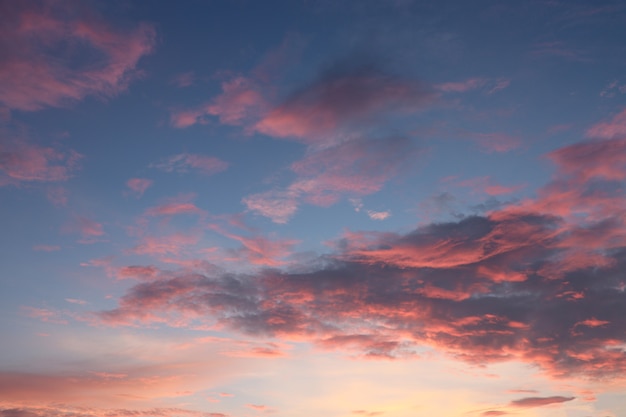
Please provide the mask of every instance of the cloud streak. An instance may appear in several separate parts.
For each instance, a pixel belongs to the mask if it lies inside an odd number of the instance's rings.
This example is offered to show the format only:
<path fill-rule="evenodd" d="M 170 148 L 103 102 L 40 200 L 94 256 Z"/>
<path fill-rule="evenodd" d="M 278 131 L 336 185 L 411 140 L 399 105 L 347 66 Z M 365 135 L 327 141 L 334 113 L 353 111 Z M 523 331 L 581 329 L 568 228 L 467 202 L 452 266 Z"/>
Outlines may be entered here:
<path fill-rule="evenodd" d="M 205 175 L 212 175 L 225 170 L 228 168 L 228 163 L 215 157 L 197 154 L 181 153 L 165 159 L 160 162 L 151 164 L 150 166 L 166 172 L 187 173 L 193 170 Z"/>

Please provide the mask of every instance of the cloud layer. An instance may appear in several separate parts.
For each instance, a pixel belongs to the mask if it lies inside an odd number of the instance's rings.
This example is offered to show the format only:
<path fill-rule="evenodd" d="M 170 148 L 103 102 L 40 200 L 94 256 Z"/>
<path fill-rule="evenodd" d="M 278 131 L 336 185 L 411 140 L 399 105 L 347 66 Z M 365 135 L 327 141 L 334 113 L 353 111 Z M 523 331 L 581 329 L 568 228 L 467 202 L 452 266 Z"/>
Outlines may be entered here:
<path fill-rule="evenodd" d="M 543 188 L 538 198 L 457 221 L 422 226 L 407 234 L 371 232 L 348 232 L 336 244 L 335 254 L 320 258 L 297 271 L 265 270 L 253 275 L 217 274 L 162 271 L 131 289 L 120 301 L 118 309 L 99 313 L 100 319 L 109 324 L 151 323 L 216 323 L 249 334 L 308 340 L 322 347 L 354 349 L 372 357 L 397 357 L 416 354 L 420 346 L 432 346 L 466 362 L 481 363 L 513 359 L 532 363 L 554 376 L 574 374 L 617 376 L 626 371 L 625 337 L 622 330 L 626 327 L 626 282 L 620 271 L 626 270 L 626 196 L 614 181 L 623 166 L 615 162 L 607 172 L 601 154 L 610 148 L 613 160 L 622 161 L 624 155 L 618 138 L 572 145 L 549 154 L 559 167 L 559 176 Z M 582 158 L 589 172 L 568 169 Z M 568 207 L 568 211 L 551 209 L 555 201 Z M 589 213 L 585 221 L 573 213 Z M 243 242 L 252 251 L 256 247 Z"/>

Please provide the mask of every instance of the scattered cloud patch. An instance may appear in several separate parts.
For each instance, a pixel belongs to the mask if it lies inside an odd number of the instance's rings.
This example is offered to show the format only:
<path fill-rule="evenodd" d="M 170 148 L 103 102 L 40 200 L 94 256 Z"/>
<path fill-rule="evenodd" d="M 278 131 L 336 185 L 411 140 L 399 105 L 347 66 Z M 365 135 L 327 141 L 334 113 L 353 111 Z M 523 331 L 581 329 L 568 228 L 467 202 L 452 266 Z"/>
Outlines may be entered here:
<path fill-rule="evenodd" d="M 153 181 L 148 179 L 142 178 L 130 178 L 126 183 L 126 185 L 134 197 L 139 198 L 143 195 L 146 190 L 152 186 Z"/>
<path fill-rule="evenodd" d="M 0 143 L 0 185 L 18 185 L 29 182 L 56 182 L 68 180 L 78 168 L 78 163 L 83 156 L 72 150 L 64 151 L 50 147 L 41 146 L 21 140 L 5 140 Z M 63 204 L 63 197 L 55 200 Z"/>
<path fill-rule="evenodd" d="M 228 163 L 215 157 L 195 154 L 183 153 L 181 154 L 174 155 L 160 162 L 152 164 L 149 166 L 168 172 L 187 173 L 193 170 L 205 175 L 211 175 L 226 170 L 228 167 Z"/>
<path fill-rule="evenodd" d="M 4 51 L 0 74 L 0 103 L 12 109 L 31 111 L 47 107 L 58 107 L 80 100 L 89 95 L 104 97 L 113 96 L 126 89 L 130 81 L 138 76 L 137 65 L 142 57 L 152 52 L 155 41 L 155 30 L 153 26 L 143 23 L 128 29 L 117 29 L 98 17 L 96 11 L 73 7 L 69 4 L 49 1 L 10 2 L 3 8 L 2 19 L 3 34 L 0 38 L 0 48 Z M 85 56 L 94 57 L 84 61 Z M 57 59 L 60 55 L 66 59 Z"/>

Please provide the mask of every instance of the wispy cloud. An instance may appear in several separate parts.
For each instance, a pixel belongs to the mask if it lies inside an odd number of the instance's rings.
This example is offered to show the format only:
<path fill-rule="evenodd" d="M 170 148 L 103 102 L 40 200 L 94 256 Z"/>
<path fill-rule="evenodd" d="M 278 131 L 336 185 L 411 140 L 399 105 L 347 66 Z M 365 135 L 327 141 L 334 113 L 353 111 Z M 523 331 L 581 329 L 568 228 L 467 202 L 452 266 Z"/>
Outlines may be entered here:
<path fill-rule="evenodd" d="M 141 197 L 148 188 L 152 186 L 153 181 L 148 179 L 142 178 L 131 178 L 126 182 L 126 186 L 128 187 L 130 192 L 137 198 Z"/>
<path fill-rule="evenodd" d="M 436 89 L 447 93 L 453 92 L 456 93 L 461 93 L 477 89 L 482 87 L 486 84 L 487 80 L 480 78 L 471 78 L 466 80 L 457 82 L 449 82 L 440 84 L 435 86 Z"/>
<path fill-rule="evenodd" d="M 9 108 L 32 111 L 51 106 L 56 107 L 81 99 L 88 95 L 112 96 L 127 88 L 129 81 L 137 75 L 136 67 L 140 58 L 153 50 L 155 35 L 154 27 L 145 23 L 128 30 L 114 28 L 96 15 L 95 11 L 75 8 L 68 4 L 49 1 L 26 1 L 7 4 L 3 9 L 2 20 L 4 29 L 0 48 L 4 51 L 3 63 L 0 67 L 0 102 Z M 101 58 L 82 61 L 84 56 L 97 56 Z M 68 59 L 54 59 L 62 54 Z"/>
<path fill-rule="evenodd" d="M 252 80 L 246 77 L 238 76 L 222 83 L 222 93 L 209 102 L 200 107 L 193 109 L 178 110 L 173 112 L 171 116 L 171 122 L 174 127 L 181 128 L 185 128 L 197 124 L 202 124 L 207 123 L 206 116 L 212 116 L 217 117 L 220 123 L 231 125 L 241 125 L 245 122 L 249 122 L 255 118 L 260 117 L 260 113 L 267 105 L 260 91 L 260 87 Z"/>
<path fill-rule="evenodd" d="M 50 252 L 58 251 L 62 248 L 60 246 L 56 245 L 35 245 L 34 247 L 33 245 L 33 250 L 37 251 Z"/>
<path fill-rule="evenodd" d="M 593 126 L 587 131 L 587 135 L 592 138 L 609 139 L 617 139 L 626 136 L 626 108 L 613 117 L 610 121 L 601 122 Z"/>
<path fill-rule="evenodd" d="M 82 155 L 72 150 L 64 151 L 50 147 L 41 146 L 22 140 L 5 140 L 0 143 L 0 185 L 18 185 L 25 182 L 55 182 L 68 180 L 77 169 Z M 54 201 L 62 202 L 61 198 Z"/>
<path fill-rule="evenodd" d="M 380 190 L 386 182 L 403 171 L 419 154 L 419 149 L 415 147 L 410 139 L 403 137 L 372 139 L 357 138 L 327 148 L 311 150 L 304 158 L 292 164 L 291 169 L 298 177 L 284 189 L 278 189 L 248 196 L 243 201 L 248 209 L 270 218 L 277 223 L 286 223 L 297 210 L 302 201 L 319 206 L 330 206 L 345 196 L 354 198 L 372 194 Z"/>
<path fill-rule="evenodd" d="M 215 157 L 196 154 L 183 153 L 175 155 L 163 160 L 160 162 L 151 164 L 150 166 L 167 172 L 187 173 L 193 170 L 205 175 L 211 175 L 226 170 L 228 167 L 228 163 Z"/>
<path fill-rule="evenodd" d="M 407 113 L 421 108 L 432 99 L 432 94 L 418 82 L 394 76 L 370 66 L 364 66 L 352 68 L 342 68 L 339 66 L 323 73 L 316 81 L 297 91 L 282 104 L 274 108 L 256 124 L 255 129 L 259 132 L 273 137 L 288 138 L 314 144 L 331 140 L 343 130 L 353 128 L 358 124 L 368 124 L 375 120 L 380 120 L 391 112 Z"/>

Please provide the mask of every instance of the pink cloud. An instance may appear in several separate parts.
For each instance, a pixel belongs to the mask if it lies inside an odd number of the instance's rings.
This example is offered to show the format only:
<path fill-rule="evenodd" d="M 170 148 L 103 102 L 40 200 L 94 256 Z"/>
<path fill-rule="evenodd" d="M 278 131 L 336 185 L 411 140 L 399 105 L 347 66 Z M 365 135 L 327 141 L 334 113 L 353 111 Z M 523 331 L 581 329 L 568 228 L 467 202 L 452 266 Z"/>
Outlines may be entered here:
<path fill-rule="evenodd" d="M 550 153 L 548 157 L 555 162 L 562 171 L 567 174 L 584 181 L 590 180 L 595 177 L 613 180 L 621 180 L 626 178 L 626 138 L 614 138 L 616 139 L 597 140 L 581 142 L 570 146 L 559 149 Z"/>
<path fill-rule="evenodd" d="M 250 404 L 246 404 L 246 407 L 250 408 L 257 411 L 267 411 L 271 409 L 268 406 L 264 405 Z"/>
<path fill-rule="evenodd" d="M 218 116 L 221 123 L 232 125 L 238 125 L 265 106 L 264 100 L 261 95 L 256 89 L 252 81 L 244 77 L 236 77 L 222 84 L 223 93 L 215 98 L 211 103 L 206 106 L 206 112 L 211 115 Z"/>
<path fill-rule="evenodd" d="M 254 118 L 258 118 L 260 114 L 267 105 L 259 90 L 259 88 L 253 80 L 242 76 L 238 76 L 222 83 L 222 88 L 223 92 L 208 103 L 196 109 L 176 111 L 172 113 L 171 118 L 172 125 L 179 128 L 183 128 L 191 126 L 197 123 L 207 123 L 205 116 L 217 116 L 221 124 L 235 125 L 239 125 Z"/>
<path fill-rule="evenodd" d="M 579 326 L 579 325 L 591 327 L 597 327 L 606 325 L 610 323 L 610 322 L 593 318 L 585 320 L 584 320 L 575 324 L 575 326 Z"/>
<path fill-rule="evenodd" d="M 124 279 L 133 278 L 141 280 L 148 280 L 156 278 L 159 275 L 160 271 L 159 269 L 153 266 L 136 266 L 127 266 L 119 268 L 116 272 L 116 277 L 119 279 Z"/>
<path fill-rule="evenodd" d="M 167 172 L 171 172 L 186 173 L 193 169 L 205 175 L 211 175 L 226 170 L 228 167 L 228 163 L 215 157 L 195 154 L 184 153 L 182 154 L 175 155 L 160 162 L 151 165 L 151 167 L 157 168 Z"/>
<path fill-rule="evenodd" d="M 382 140 L 356 139 L 323 149 L 313 150 L 302 159 L 290 165 L 297 178 L 283 190 L 274 190 L 249 196 L 243 200 L 248 209 L 270 218 L 277 223 L 286 223 L 296 211 L 301 201 L 320 206 L 328 206 L 334 204 L 343 196 L 357 197 L 372 194 L 380 190 L 386 182 L 400 173 L 419 152 L 407 138 L 389 138 Z"/>
<path fill-rule="evenodd" d="M 178 255 L 188 247 L 197 244 L 199 240 L 199 236 L 178 233 L 170 235 L 157 237 L 155 236 L 145 236 L 140 239 L 140 243 L 131 250 L 136 254 L 155 255 L 165 255 L 169 254 Z"/>
<path fill-rule="evenodd" d="M 241 243 L 242 247 L 233 251 L 234 258 L 228 260 L 243 260 L 255 265 L 262 265 L 274 267 L 286 264 L 282 259 L 286 257 L 292 253 L 292 248 L 300 241 L 288 239 L 272 239 L 261 236 L 243 236 L 223 231 L 217 227 L 213 229 L 227 237 Z"/>
<path fill-rule="evenodd" d="M 140 416 L 151 417 L 206 417 L 207 413 L 179 408 L 154 408 L 155 401 L 165 398 L 193 394 L 198 388 L 205 387 L 210 378 L 196 376 L 199 366 L 197 361 L 177 363 L 175 370 L 170 367 L 146 363 L 139 367 L 116 365 L 102 369 L 100 365 L 96 365 L 95 370 L 79 372 L 42 374 L 21 372 L 0 372 L 0 390 L 3 394 L 3 398 L 0 402 L 0 415 L 7 414 L 28 417 L 38 416 L 81 417 Z M 128 405 L 147 408 L 125 409 Z M 144 360 L 150 361 L 154 359 L 144 355 Z M 16 414 L 4 412 L 12 409 Z M 111 407 L 113 404 L 117 409 L 97 407 Z"/>
<path fill-rule="evenodd" d="M 131 30 L 118 30 L 99 19 L 93 11 L 83 11 L 68 4 L 49 1 L 28 1 L 13 3 L 5 8 L 2 19 L 4 30 L 1 47 L 6 52 L 0 70 L 0 102 L 11 108 L 30 111 L 50 106 L 55 107 L 81 99 L 88 95 L 112 96 L 126 89 L 129 81 L 138 74 L 135 69 L 140 58 L 153 50 L 155 31 L 151 25 L 141 24 Z M 80 64 L 80 53 L 101 57 Z M 60 53 L 69 58 L 63 60 L 55 59 Z"/>
<path fill-rule="evenodd" d="M 424 224 L 406 233 L 348 232 L 332 247 L 332 251 L 297 270 L 263 269 L 242 275 L 187 267 L 174 271 L 160 271 L 159 279 L 143 281 L 129 290 L 114 310 L 97 313 L 99 319 L 108 324 L 166 323 L 177 326 L 216 326 L 252 335 L 310 342 L 330 349 L 341 348 L 381 358 L 403 357 L 415 354 L 415 345 L 432 347 L 462 361 L 478 364 L 509 360 L 525 361 L 554 377 L 573 375 L 598 378 L 622 378 L 626 370 L 625 342 L 626 312 L 626 282 L 622 273 L 626 268 L 626 222 L 623 215 L 626 202 L 619 163 L 626 151 L 618 138 L 569 145 L 548 155 L 557 165 L 552 181 L 540 189 L 536 197 L 489 211 L 483 216 L 468 216 L 451 222 Z M 327 167 L 323 149 L 317 149 L 294 168 L 298 181 L 336 173 L 335 167 Z M 356 173 L 367 170 L 374 179 L 387 172 L 386 165 L 363 156 L 356 147 Z M 510 403 L 508 407 L 532 407 L 568 402 L 572 397 L 529 397 Z M 259 241 L 243 239 L 252 251 L 265 252 Z M 303 190 L 293 198 L 306 198 Z M 579 172 L 573 170 L 576 165 L 586 167 Z M 343 192 L 341 187 L 328 189 Z"/>
<path fill-rule="evenodd" d="M 377 220 L 381 221 L 386 219 L 390 217 L 392 212 L 388 211 L 379 211 L 367 210 L 366 212 L 369 218 L 373 220 Z"/>
<path fill-rule="evenodd" d="M 169 216 L 185 214 L 201 214 L 205 213 L 194 204 L 189 202 L 172 202 L 153 207 L 148 209 L 145 213 L 151 216 Z"/>
<path fill-rule="evenodd" d="M 0 185 L 18 185 L 23 182 L 51 182 L 64 181 L 69 179 L 78 166 L 78 162 L 83 156 L 72 150 L 65 152 L 49 147 L 44 147 L 18 140 L 13 141 L 3 141 L 0 145 Z M 64 199 L 60 198 L 56 200 L 62 203 Z"/>
<path fill-rule="evenodd" d="M 250 128 L 267 112 L 270 105 L 268 101 L 274 94 L 275 87 L 271 84 L 299 59 L 298 56 L 304 43 L 300 36 L 288 35 L 283 41 L 279 47 L 269 51 L 253 70 L 248 75 L 232 74 L 225 79 L 222 73 L 216 75 L 223 79 L 221 86 L 222 92 L 200 106 L 190 109 L 176 110 L 171 113 L 171 124 L 178 128 L 184 128 L 197 124 L 206 124 L 210 122 L 210 116 L 217 117 L 220 123 L 231 125 L 246 125 L 246 134 L 253 132 Z M 179 75 L 175 80 L 179 85 L 188 83 L 188 73 Z"/>
<path fill-rule="evenodd" d="M 530 397 L 512 401 L 510 405 L 514 407 L 525 408 L 539 407 L 554 404 L 558 404 L 570 401 L 575 399 L 575 397 L 551 396 L 553 397 Z"/>
<path fill-rule="evenodd" d="M 197 123 L 204 123 L 204 121 L 200 119 L 203 114 L 202 110 L 180 110 L 172 113 L 170 120 L 173 126 L 179 128 L 184 128 L 192 126 Z"/>
<path fill-rule="evenodd" d="M 130 189 L 134 196 L 138 198 L 142 196 L 147 189 L 154 184 L 152 180 L 141 178 L 131 178 L 126 182 L 126 186 Z"/>
<path fill-rule="evenodd" d="M 67 320 L 61 318 L 61 314 L 59 312 L 48 309 L 31 307 L 29 306 L 22 306 L 21 310 L 23 314 L 31 318 L 37 319 L 43 322 L 49 323 L 62 324 L 68 324 Z"/>
<path fill-rule="evenodd" d="M 601 122 L 591 127 L 587 132 L 588 137 L 603 139 L 614 139 L 626 136 L 626 109 L 624 109 L 609 121 L 605 122 Z"/>
<path fill-rule="evenodd" d="M 252 211 L 269 218 L 276 223 L 283 224 L 287 223 L 292 216 L 294 215 L 298 208 L 298 194 L 289 190 L 281 191 L 275 190 L 265 192 L 251 195 L 242 199 L 248 210 Z"/>
<path fill-rule="evenodd" d="M 436 89 L 445 92 L 451 92 L 460 93 L 465 92 L 483 87 L 486 84 L 486 80 L 481 78 L 472 78 L 461 82 L 449 82 L 441 84 L 435 86 Z"/>
<path fill-rule="evenodd" d="M 511 81 L 507 79 L 497 79 L 494 86 L 492 87 L 491 87 L 487 93 L 488 94 L 493 94 L 497 92 L 507 88 L 510 84 Z"/>
<path fill-rule="evenodd" d="M 75 220 L 76 220 L 76 224 L 80 233 L 88 237 L 95 237 L 104 235 L 103 227 L 102 224 L 96 222 L 88 218 L 81 216 L 77 216 Z"/>
<path fill-rule="evenodd" d="M 410 112 L 418 109 L 431 99 L 431 95 L 415 82 L 394 77 L 369 68 L 355 70 L 328 72 L 324 74 L 315 82 L 294 94 L 283 103 L 266 114 L 255 126 L 255 130 L 266 135 L 282 138 L 290 138 L 309 143 L 329 142 L 328 135 L 335 135 L 342 129 L 361 123 L 368 124 L 373 119 L 379 118 L 391 112 Z"/>

